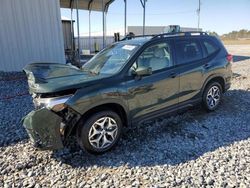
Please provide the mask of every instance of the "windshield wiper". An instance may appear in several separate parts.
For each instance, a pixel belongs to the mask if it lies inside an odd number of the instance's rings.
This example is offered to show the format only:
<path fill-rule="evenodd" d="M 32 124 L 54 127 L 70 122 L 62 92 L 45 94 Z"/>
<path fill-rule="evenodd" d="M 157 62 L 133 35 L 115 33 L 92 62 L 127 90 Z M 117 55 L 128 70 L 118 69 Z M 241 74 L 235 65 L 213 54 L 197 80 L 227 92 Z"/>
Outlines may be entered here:
<path fill-rule="evenodd" d="M 89 73 L 93 75 L 98 75 L 99 73 L 100 72 L 96 72 L 96 71 L 85 68 L 81 68 L 81 71 Z"/>
<path fill-rule="evenodd" d="M 81 71 L 88 72 L 89 72 L 89 70 L 83 67 L 81 67 Z"/>
<path fill-rule="evenodd" d="M 93 70 L 91 70 L 89 71 L 88 72 L 94 75 L 98 75 L 100 73 Z"/>

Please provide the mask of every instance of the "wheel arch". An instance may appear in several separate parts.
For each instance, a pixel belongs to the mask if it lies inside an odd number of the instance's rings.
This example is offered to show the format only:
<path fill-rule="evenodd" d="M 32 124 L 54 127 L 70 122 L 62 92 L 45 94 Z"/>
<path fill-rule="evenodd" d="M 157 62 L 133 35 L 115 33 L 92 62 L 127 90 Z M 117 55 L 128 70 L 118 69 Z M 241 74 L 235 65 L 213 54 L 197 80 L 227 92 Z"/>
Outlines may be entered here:
<path fill-rule="evenodd" d="M 205 89 L 209 84 L 213 82 L 217 82 L 221 85 L 223 94 L 225 91 L 225 80 L 223 76 L 224 75 L 212 75 L 214 76 L 210 76 L 209 79 L 208 77 L 204 84 L 202 90 L 201 94 L 203 95 L 203 93 Z"/>
<path fill-rule="evenodd" d="M 117 113 L 120 117 L 122 121 L 125 126 L 130 125 L 130 123 L 127 111 L 126 110 L 121 104 L 112 102 L 108 102 L 110 103 L 105 103 L 94 106 L 85 111 L 82 115 L 81 120 L 83 121 L 90 117 L 93 114 L 102 111 L 106 110 L 110 110 Z"/>

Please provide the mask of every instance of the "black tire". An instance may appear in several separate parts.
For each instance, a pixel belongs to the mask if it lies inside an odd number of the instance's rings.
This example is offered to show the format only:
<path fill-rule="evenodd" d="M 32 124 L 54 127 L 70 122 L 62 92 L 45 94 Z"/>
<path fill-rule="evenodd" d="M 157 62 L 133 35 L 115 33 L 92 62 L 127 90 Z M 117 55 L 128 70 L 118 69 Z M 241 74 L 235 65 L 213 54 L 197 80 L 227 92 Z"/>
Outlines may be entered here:
<path fill-rule="evenodd" d="M 119 115 L 113 111 L 107 110 L 108 111 L 104 111 L 98 112 L 89 117 L 86 121 L 83 120 L 79 123 L 77 131 L 77 140 L 80 147 L 90 153 L 95 154 L 101 154 L 106 152 L 112 148 L 116 145 L 120 137 L 122 130 L 122 121 Z M 117 126 L 117 131 L 115 135 L 114 138 L 109 135 L 112 131 L 108 130 L 109 125 L 105 125 L 105 124 L 109 124 L 108 121 L 112 121 L 113 125 L 111 126 L 115 127 L 116 124 Z M 104 148 L 97 147 L 97 143 L 92 141 L 95 140 L 99 140 L 97 139 L 101 137 L 101 138 L 98 145 L 102 145 L 105 141 L 104 140 L 104 136 L 108 141 L 112 140 L 112 143 L 108 143 Z M 100 125 L 98 124 L 98 120 L 104 122 L 104 127 L 106 126 L 107 130 L 104 130 L 108 132 L 104 133 L 93 134 L 98 127 L 98 132 L 103 132 L 104 128 L 102 129 Z M 93 136 L 94 139 L 92 139 Z M 107 117 L 106 119 L 104 118 Z M 92 133 L 92 137 L 91 136 Z"/>
<path fill-rule="evenodd" d="M 217 109 L 221 101 L 222 97 L 222 87 L 220 83 L 214 81 L 214 82 L 209 83 L 206 87 L 203 93 L 202 101 L 202 105 L 205 110 L 209 112 L 214 111 Z M 217 88 L 218 90 L 218 96 L 220 97 L 215 97 L 214 101 L 216 101 L 211 103 L 208 101 L 213 100 L 213 97 L 210 97 L 210 99 L 208 99 L 210 94 L 209 93 L 211 89 L 212 88 Z M 212 105 L 214 102 L 214 106 Z"/>

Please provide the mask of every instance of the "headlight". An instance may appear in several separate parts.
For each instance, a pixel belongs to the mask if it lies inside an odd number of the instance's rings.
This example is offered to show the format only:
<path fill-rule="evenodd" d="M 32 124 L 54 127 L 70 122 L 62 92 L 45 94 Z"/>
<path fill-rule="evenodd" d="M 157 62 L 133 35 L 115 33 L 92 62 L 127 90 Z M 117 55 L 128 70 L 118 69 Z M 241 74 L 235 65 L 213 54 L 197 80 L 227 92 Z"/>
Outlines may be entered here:
<path fill-rule="evenodd" d="M 31 72 L 27 74 L 28 79 L 28 83 L 29 87 L 33 88 L 37 88 L 38 86 L 39 85 L 35 83 L 35 78 L 33 73 Z"/>
<path fill-rule="evenodd" d="M 41 108 L 45 107 L 52 110 L 56 112 L 63 110 L 66 106 L 65 107 L 65 102 L 73 95 L 68 95 L 66 96 L 59 97 L 47 98 L 35 98 L 33 101 L 36 108 Z"/>

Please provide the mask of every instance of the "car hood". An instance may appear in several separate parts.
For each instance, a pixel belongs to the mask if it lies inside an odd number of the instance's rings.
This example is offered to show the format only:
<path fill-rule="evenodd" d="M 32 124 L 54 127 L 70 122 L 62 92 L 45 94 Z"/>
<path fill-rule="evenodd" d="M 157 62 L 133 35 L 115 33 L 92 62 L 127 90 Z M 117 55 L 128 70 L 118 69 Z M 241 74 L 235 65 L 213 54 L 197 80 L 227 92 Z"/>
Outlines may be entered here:
<path fill-rule="evenodd" d="M 95 81 L 103 78 L 108 76 L 100 75 L 93 75 L 86 72 L 84 72 L 78 68 L 74 66 L 70 65 L 55 63 L 33 63 L 28 65 L 23 69 L 26 74 L 28 79 L 29 89 L 31 93 L 48 93 L 61 91 L 71 89 L 75 89 L 83 87 Z"/>

